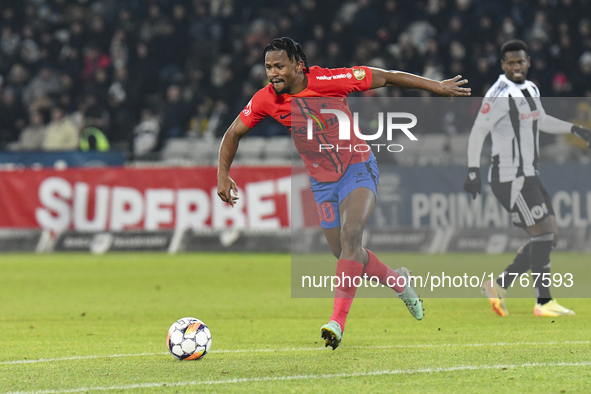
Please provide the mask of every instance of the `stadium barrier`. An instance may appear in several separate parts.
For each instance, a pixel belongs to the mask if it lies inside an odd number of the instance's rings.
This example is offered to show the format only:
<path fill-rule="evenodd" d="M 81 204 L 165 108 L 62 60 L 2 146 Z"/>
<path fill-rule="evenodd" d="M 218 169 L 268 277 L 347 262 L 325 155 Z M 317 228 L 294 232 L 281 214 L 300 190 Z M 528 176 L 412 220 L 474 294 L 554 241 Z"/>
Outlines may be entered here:
<path fill-rule="evenodd" d="M 46 249 L 58 252 L 90 252 L 94 254 L 102 254 L 108 252 L 137 251 L 151 251 L 164 252 L 168 251 L 170 246 L 173 235 L 173 231 L 140 231 L 106 232 L 93 233 L 85 232 L 72 232 L 68 231 L 60 234 L 56 237 L 54 242 L 49 244 Z"/>
<path fill-rule="evenodd" d="M 49 235 L 49 232 L 38 229 L 0 229 L 0 252 L 30 252 L 43 251 L 46 240 Z"/>
<path fill-rule="evenodd" d="M 173 253 L 194 252 L 276 252 L 300 254 L 313 253 L 326 253 L 330 251 L 322 230 L 318 228 L 295 230 L 284 229 L 276 230 L 184 230 L 89 232 L 66 231 L 61 233 L 37 230 L 0 230 L 0 250 L 7 252 L 89 252 L 96 254 L 127 251 L 153 251 Z M 527 235 L 522 229 L 460 229 L 450 227 L 441 229 L 385 228 L 374 228 L 366 230 L 363 237 L 363 245 L 376 252 L 421 252 L 425 253 L 468 252 L 493 254 L 512 253 L 530 241 Z M 591 234 L 587 228 L 561 229 L 556 251 L 591 253 Z"/>
<path fill-rule="evenodd" d="M 0 166 L 8 168 L 37 167 L 57 167 L 61 168 L 66 167 L 85 167 L 108 166 L 123 166 L 127 160 L 127 156 L 125 152 L 113 150 L 105 152 L 91 151 L 84 152 L 80 151 L 52 152 L 14 152 L 4 151 L 0 152 Z"/>

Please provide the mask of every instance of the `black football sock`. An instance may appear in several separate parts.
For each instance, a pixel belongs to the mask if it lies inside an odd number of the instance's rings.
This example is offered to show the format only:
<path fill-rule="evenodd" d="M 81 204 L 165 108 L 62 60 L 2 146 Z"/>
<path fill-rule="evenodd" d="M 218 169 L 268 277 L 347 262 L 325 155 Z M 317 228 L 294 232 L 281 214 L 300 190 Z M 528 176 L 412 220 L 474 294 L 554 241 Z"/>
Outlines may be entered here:
<path fill-rule="evenodd" d="M 535 284 L 537 299 L 537 303 L 542 305 L 550 301 L 551 299 L 549 284 L 550 284 L 549 275 L 547 275 L 545 280 L 543 274 L 549 274 L 551 265 L 550 258 L 550 254 L 554 237 L 554 233 L 549 233 L 531 238 L 530 257 L 531 271 L 532 275 L 531 280 L 535 280 Z"/>
<path fill-rule="evenodd" d="M 500 274 L 498 278 L 496 279 L 497 283 L 505 289 L 508 289 L 518 277 L 522 274 L 526 272 L 530 269 L 530 254 L 531 242 L 521 247 L 518 251 L 517 255 L 511 264 L 506 268 L 504 272 Z"/>

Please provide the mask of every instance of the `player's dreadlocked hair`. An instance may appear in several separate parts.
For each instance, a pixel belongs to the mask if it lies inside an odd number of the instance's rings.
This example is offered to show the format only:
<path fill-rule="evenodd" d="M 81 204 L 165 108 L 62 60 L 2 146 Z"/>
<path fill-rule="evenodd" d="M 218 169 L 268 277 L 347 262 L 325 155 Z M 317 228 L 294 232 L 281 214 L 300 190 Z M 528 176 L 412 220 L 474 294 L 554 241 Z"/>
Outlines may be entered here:
<path fill-rule="evenodd" d="M 303 61 L 304 65 L 304 72 L 307 73 L 309 72 L 309 66 L 306 55 L 301 46 L 301 45 L 290 38 L 286 37 L 272 39 L 273 40 L 264 48 L 263 55 L 264 58 L 267 52 L 274 51 L 285 50 L 287 54 L 289 60 L 295 59 L 296 62 Z"/>
<path fill-rule="evenodd" d="M 523 50 L 527 53 L 528 52 L 528 48 L 525 42 L 524 42 L 520 40 L 510 40 L 502 45 L 501 50 L 501 55 L 503 59 L 504 57 L 506 52 L 509 52 Z"/>

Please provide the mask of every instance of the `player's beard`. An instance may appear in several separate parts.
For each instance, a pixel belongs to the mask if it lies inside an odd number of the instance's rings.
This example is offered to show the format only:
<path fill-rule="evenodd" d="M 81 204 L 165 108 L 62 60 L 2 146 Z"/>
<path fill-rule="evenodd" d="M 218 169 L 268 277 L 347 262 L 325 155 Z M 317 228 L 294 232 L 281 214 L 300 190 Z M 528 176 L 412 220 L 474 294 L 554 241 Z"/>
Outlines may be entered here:
<path fill-rule="evenodd" d="M 281 81 L 283 82 L 283 88 L 279 90 L 276 88 L 275 84 L 272 84 L 274 90 L 277 95 L 288 93 L 291 91 L 292 86 L 287 84 L 285 81 Z"/>

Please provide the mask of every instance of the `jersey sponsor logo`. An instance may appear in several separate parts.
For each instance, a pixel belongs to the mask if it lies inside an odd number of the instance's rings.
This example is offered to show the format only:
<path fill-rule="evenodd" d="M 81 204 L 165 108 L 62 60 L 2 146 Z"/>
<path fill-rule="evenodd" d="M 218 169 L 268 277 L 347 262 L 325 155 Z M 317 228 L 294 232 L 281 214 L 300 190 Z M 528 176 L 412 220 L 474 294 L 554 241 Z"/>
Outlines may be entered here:
<path fill-rule="evenodd" d="M 351 73 L 346 73 L 348 74 L 341 74 L 335 75 L 334 74 L 333 79 L 341 79 L 346 78 L 350 79 L 352 77 Z"/>
<path fill-rule="evenodd" d="M 317 81 L 318 80 L 328 80 L 345 79 L 343 78 L 351 79 L 352 75 L 351 73 L 346 73 L 348 74 L 342 74 L 332 75 L 326 76 L 328 75 L 316 76 Z"/>
<path fill-rule="evenodd" d="M 511 219 L 514 224 L 521 224 L 521 222 L 522 222 L 518 212 L 512 212 L 511 215 Z"/>
<path fill-rule="evenodd" d="M 365 78 L 366 74 L 365 70 L 363 69 L 353 69 L 353 74 L 357 80 L 362 80 Z"/>
<path fill-rule="evenodd" d="M 252 112 L 252 99 L 251 99 L 243 111 L 243 112 L 245 116 L 249 116 Z"/>
<path fill-rule="evenodd" d="M 291 113 L 289 113 L 287 114 L 283 116 L 284 115 L 279 115 L 280 119 L 284 120 L 285 119 L 291 115 Z"/>
<path fill-rule="evenodd" d="M 535 111 L 527 113 L 521 113 L 520 115 L 520 119 L 523 120 L 531 120 L 529 119 L 535 120 L 539 119 L 541 114 L 539 109 Z"/>
<path fill-rule="evenodd" d="M 488 114 L 486 113 L 490 112 L 491 107 L 490 106 L 488 103 L 485 103 L 482 107 L 481 112 L 484 114 Z"/>

